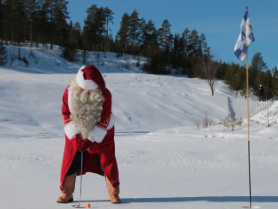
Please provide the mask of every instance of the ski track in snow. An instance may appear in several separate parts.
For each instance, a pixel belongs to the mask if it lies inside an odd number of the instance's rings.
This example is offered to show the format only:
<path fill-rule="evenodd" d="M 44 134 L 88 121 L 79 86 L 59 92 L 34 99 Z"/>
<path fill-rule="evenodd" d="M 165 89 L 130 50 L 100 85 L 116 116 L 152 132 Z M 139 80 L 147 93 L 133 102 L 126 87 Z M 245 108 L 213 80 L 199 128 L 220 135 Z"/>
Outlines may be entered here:
<path fill-rule="evenodd" d="M 228 209 L 249 208 L 246 103 L 245 97 L 237 96 L 222 82 L 218 81 L 213 98 L 205 80 L 187 78 L 183 76 L 171 75 L 152 75 L 146 74 L 136 67 L 137 57 L 124 55 L 118 59 L 114 53 L 91 53 L 87 63 L 93 63 L 100 69 L 113 96 L 113 112 L 117 119 L 115 136 L 116 154 L 120 173 L 122 205 L 112 205 L 109 201 L 103 177 L 91 174 L 83 175 L 81 206 L 85 208 L 86 204 L 90 203 L 92 208 L 176 208 L 199 209 Z M 65 89 L 81 66 L 81 62 L 69 63 L 61 58 L 59 50 L 56 46 L 54 50 L 21 48 L 21 54 L 27 57 L 29 64 L 28 69 L 19 60 L 0 68 L 0 176 L 0 200 L 2 208 L 44 209 L 53 208 L 71 208 L 73 204 L 57 204 L 56 199 L 60 195 L 59 184 L 60 170 L 64 145 L 63 123 L 61 117 L 61 100 Z M 278 204 L 277 189 L 278 159 L 277 149 L 278 145 L 277 129 L 278 102 L 259 102 L 252 96 L 250 102 L 251 165 L 252 179 L 253 208 L 276 209 Z M 244 118 L 243 126 L 233 131 L 224 129 L 220 123 L 233 111 L 235 119 Z M 200 118 L 207 114 L 212 118 L 216 125 L 198 130 L 194 122 L 195 118 Z M 18 48 L 14 46 L 8 46 L 9 55 L 16 56 Z M 77 178 L 74 196 L 77 202 L 79 195 L 79 178 Z M 139 57 L 142 64 L 147 60 L 143 57 Z M 123 69 L 127 63 L 130 69 Z"/>

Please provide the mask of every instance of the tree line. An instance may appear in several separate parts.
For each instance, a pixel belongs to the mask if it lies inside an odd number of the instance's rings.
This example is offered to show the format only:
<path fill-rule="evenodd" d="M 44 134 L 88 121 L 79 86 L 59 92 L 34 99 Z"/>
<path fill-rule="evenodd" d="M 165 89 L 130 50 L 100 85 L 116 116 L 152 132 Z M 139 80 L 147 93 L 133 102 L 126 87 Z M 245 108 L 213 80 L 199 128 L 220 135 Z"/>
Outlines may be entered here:
<path fill-rule="evenodd" d="M 114 38 L 110 32 L 110 24 L 113 24 L 114 12 L 107 7 L 98 7 L 95 3 L 86 10 L 87 16 L 84 22 L 83 29 L 78 21 L 74 23 L 71 20 L 68 25 L 69 14 L 67 10 L 68 1 L 64 0 L 0 0 L 0 58 L 5 56 L 3 48 L 7 44 L 20 45 L 28 45 L 31 47 L 37 47 L 41 44 L 46 48 L 49 42 L 51 50 L 54 44 L 59 46 L 63 51 L 63 56 L 70 61 L 75 61 L 78 49 L 82 51 L 81 54 L 84 64 L 88 56 L 87 51 L 110 52 L 116 52 L 118 57 L 124 54 L 129 54 L 143 56 L 149 58 L 149 62 L 143 65 L 143 69 L 147 72 L 157 74 L 177 73 L 200 78 L 207 79 L 212 91 L 212 96 L 215 83 L 215 79 L 222 79 L 229 85 L 231 89 L 244 94 L 245 89 L 244 85 L 245 81 L 244 67 L 233 63 L 225 63 L 215 60 L 207 43 L 205 33 L 199 34 L 197 30 L 185 28 L 181 34 L 171 32 L 171 24 L 166 18 L 158 29 L 151 19 L 147 20 L 139 17 L 139 13 L 135 10 L 130 14 L 124 13 L 121 20 L 120 27 Z M 273 95 L 277 95 L 277 67 L 271 71 L 262 65 L 263 61 L 260 53 L 257 53 L 252 60 L 252 65 L 250 68 L 250 85 L 256 95 L 258 85 L 263 84 L 266 90 L 266 94 L 269 98 Z"/>
<path fill-rule="evenodd" d="M 272 68 L 274 69 L 269 69 L 267 65 L 264 61 L 261 52 L 257 52 L 252 56 L 251 64 L 248 69 L 249 79 L 249 85 L 251 90 L 254 95 L 259 96 L 259 87 L 261 84 L 264 89 L 264 99 L 270 99 L 274 96 L 278 97 L 278 71 L 277 67 Z M 239 92 L 242 96 L 246 95 L 246 66 L 233 63 L 229 64 L 220 62 L 219 65 L 218 73 L 217 75 L 219 79 L 223 79 L 225 83 L 229 85 L 230 89 L 235 91 L 237 96 Z"/>

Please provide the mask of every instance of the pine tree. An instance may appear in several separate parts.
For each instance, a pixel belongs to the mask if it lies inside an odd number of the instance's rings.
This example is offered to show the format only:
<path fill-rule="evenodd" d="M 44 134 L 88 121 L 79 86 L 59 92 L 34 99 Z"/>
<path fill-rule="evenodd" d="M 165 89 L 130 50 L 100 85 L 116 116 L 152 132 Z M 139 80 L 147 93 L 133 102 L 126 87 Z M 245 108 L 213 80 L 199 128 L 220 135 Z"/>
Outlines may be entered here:
<path fill-rule="evenodd" d="M 187 28 L 183 31 L 182 36 L 184 40 L 185 48 L 185 52 L 187 58 L 189 55 L 189 44 L 190 30 Z"/>
<path fill-rule="evenodd" d="M 116 36 L 117 40 L 118 40 L 123 52 L 127 52 L 127 48 L 129 41 L 129 31 L 130 27 L 129 22 L 130 24 L 129 19 L 129 15 L 126 13 L 124 13 L 122 17 L 121 26 Z"/>
<path fill-rule="evenodd" d="M 5 35 L 5 5 L 3 0 L 0 0 L 0 44 L 3 44 L 4 43 Z"/>
<path fill-rule="evenodd" d="M 73 36 L 72 34 L 74 42 L 77 48 L 82 49 L 81 36 L 81 26 L 79 22 L 77 22 L 74 24 L 73 31 Z"/>
<path fill-rule="evenodd" d="M 272 83 L 272 91 L 275 96 L 278 97 L 278 71 L 277 67 L 273 68 L 272 71 L 273 76 Z"/>
<path fill-rule="evenodd" d="M 202 33 L 199 40 L 200 40 L 199 50 L 201 53 L 203 57 L 211 57 L 211 54 L 210 47 L 207 46 L 206 38 L 204 33 Z"/>
<path fill-rule="evenodd" d="M 84 49 L 81 53 L 81 57 L 82 59 L 83 65 L 85 65 L 89 56 L 89 55 L 88 51 Z"/>
<path fill-rule="evenodd" d="M 139 33 L 140 32 L 139 27 L 139 18 L 138 16 L 139 14 L 135 9 L 130 16 L 129 19 L 129 34 L 128 32 L 130 42 L 131 42 L 132 47 L 132 51 L 134 55 L 134 49 L 138 42 L 138 37 L 140 36 Z"/>
<path fill-rule="evenodd" d="M 154 39 L 157 44 L 157 42 L 158 32 L 155 27 L 154 23 L 150 19 L 145 25 L 145 21 L 144 18 L 142 18 L 140 24 L 141 31 L 140 42 L 144 51 L 144 55 L 149 57 L 149 54 L 147 53 L 148 49 L 150 46 L 151 41 Z"/>
<path fill-rule="evenodd" d="M 258 77 L 258 73 L 266 70 L 267 69 L 267 65 L 266 64 L 263 60 L 263 58 L 260 52 L 257 52 L 253 55 L 251 65 L 249 69 L 249 82 L 250 86 L 257 95 L 258 93 L 258 89 L 261 81 L 260 80 L 260 75 L 263 75 L 261 74 L 260 73 Z"/>
<path fill-rule="evenodd" d="M 228 63 L 224 62 L 223 62 L 220 60 L 218 64 L 218 67 L 216 77 L 217 79 L 224 80 L 224 75 L 225 77 L 226 70 L 229 65 Z"/>
<path fill-rule="evenodd" d="M 138 46 L 141 47 L 139 48 L 145 52 L 142 53 L 146 54 L 145 47 L 146 47 L 145 42 L 147 34 L 147 28 L 146 24 L 147 26 L 145 19 L 143 18 L 141 18 L 139 24 L 139 31 L 140 31 L 138 39 Z"/>
<path fill-rule="evenodd" d="M 266 64 L 263 60 L 263 58 L 261 54 L 261 52 L 257 52 L 253 55 L 252 60 L 252 62 L 251 67 L 257 71 L 262 71 L 267 69 L 267 65 Z"/>
<path fill-rule="evenodd" d="M 171 37 L 171 33 L 170 29 L 171 25 L 167 19 L 165 19 L 162 24 L 162 28 L 159 29 L 159 34 L 160 44 L 161 48 L 165 51 L 170 51 Z"/>
<path fill-rule="evenodd" d="M 77 49 L 68 44 L 63 50 L 62 54 L 64 58 L 71 62 L 73 62 L 77 61 Z"/>
<path fill-rule="evenodd" d="M 244 82 L 246 79 L 246 71 L 244 67 L 241 67 L 237 66 L 236 71 L 233 78 L 234 79 L 232 88 L 235 92 L 236 90 L 236 96 L 238 96 L 238 92 L 246 87 L 242 85 L 244 84 Z"/>
<path fill-rule="evenodd" d="M 24 21 L 26 20 L 26 16 L 23 9 L 24 9 L 23 0 L 6 0 L 5 3 L 5 29 L 7 33 L 7 39 L 11 41 L 11 44 L 20 44 L 20 42 L 24 40 L 24 34 L 25 30 L 24 25 Z"/>
<path fill-rule="evenodd" d="M 193 30 L 192 30 L 188 40 L 188 50 L 189 56 L 195 56 L 200 55 L 198 48 L 199 50 L 200 48 L 200 42 L 198 33 L 195 29 Z"/>
<path fill-rule="evenodd" d="M 53 42 L 54 30 L 55 32 L 54 27 L 54 11 L 56 6 L 57 0 L 43 0 L 45 1 L 44 4 L 44 8 L 47 9 L 47 12 L 49 16 L 48 20 L 49 18 L 50 22 L 50 29 L 49 34 L 51 45 L 51 49 L 53 49 Z"/>
<path fill-rule="evenodd" d="M 271 71 L 269 70 L 268 70 L 263 74 L 265 74 L 264 79 L 265 91 L 265 95 L 264 95 L 266 99 L 271 99 L 273 96 L 273 88 L 272 84 L 273 84 Z"/>
<path fill-rule="evenodd" d="M 164 54 L 159 49 L 159 43 L 158 45 L 157 40 L 154 36 L 150 42 L 150 46 L 148 52 L 149 58 L 150 58 L 148 62 L 144 65 L 143 69 L 147 72 L 155 74 L 165 74 L 169 73 L 166 68 L 167 60 L 164 59 Z"/>
<path fill-rule="evenodd" d="M 44 49 L 46 45 L 47 47 L 46 43 L 52 42 L 52 32 L 51 30 L 53 27 L 50 21 L 49 16 L 49 6 L 47 3 L 41 2 L 39 4 L 39 8 L 36 14 L 34 24 L 33 23 L 34 29 L 34 38 L 36 41 L 36 45 L 37 49 L 39 47 L 39 43 L 42 43 Z"/>
<path fill-rule="evenodd" d="M 29 38 L 31 46 L 32 46 L 33 36 L 33 26 L 39 7 L 39 2 L 36 0 L 25 0 L 24 3 L 24 10 L 27 17 L 27 19 L 29 22 Z"/>
<path fill-rule="evenodd" d="M 67 6 L 68 2 L 64 0 L 55 0 L 57 1 L 56 4 L 54 11 L 54 20 L 55 32 L 55 36 L 57 39 L 55 40 L 56 42 L 59 46 L 61 48 L 65 45 L 64 40 L 65 38 L 66 40 L 67 28 L 67 24 L 66 19 L 69 19 L 67 8 Z"/>
<path fill-rule="evenodd" d="M 245 83 L 246 77 L 246 71 L 245 67 L 239 65 L 234 63 L 231 63 L 231 64 L 227 66 L 225 70 L 226 73 L 224 77 L 224 82 L 229 85 L 230 89 L 234 91 L 236 91 L 236 96 L 237 96 L 239 91 L 246 88 L 246 81 Z"/>
<path fill-rule="evenodd" d="M 72 21 L 71 20 L 69 27 L 68 35 L 68 39 L 65 48 L 63 50 L 63 57 L 69 61 L 72 62 L 77 61 L 77 42 L 75 37 L 75 33 Z"/>
<path fill-rule="evenodd" d="M 97 51 L 99 50 L 98 46 L 101 45 L 105 41 L 104 36 L 106 33 L 105 25 L 106 25 L 105 13 L 103 8 L 98 8 L 95 4 L 91 6 L 91 7 L 87 9 L 86 13 L 88 14 L 86 19 L 84 22 L 84 27 L 82 35 L 84 40 L 90 45 L 89 49 L 92 49 L 93 51 Z"/>
<path fill-rule="evenodd" d="M 106 29 L 106 37 L 107 43 L 106 41 L 107 49 L 108 53 L 110 51 L 109 46 L 109 29 L 108 25 L 110 21 L 113 25 L 114 24 L 113 20 L 114 18 L 113 16 L 114 12 L 107 7 L 105 8 L 104 9 L 105 19 L 107 28 Z"/>

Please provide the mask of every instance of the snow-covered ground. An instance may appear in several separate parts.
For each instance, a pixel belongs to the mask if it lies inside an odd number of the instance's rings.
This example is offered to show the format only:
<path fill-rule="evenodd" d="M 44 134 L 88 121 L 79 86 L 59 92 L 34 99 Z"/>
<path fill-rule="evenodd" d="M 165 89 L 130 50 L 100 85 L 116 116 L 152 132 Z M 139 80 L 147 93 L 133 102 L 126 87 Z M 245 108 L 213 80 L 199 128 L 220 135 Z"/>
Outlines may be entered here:
<path fill-rule="evenodd" d="M 90 202 L 92 208 L 176 208 L 199 209 L 232 209 L 249 207 L 248 162 L 246 111 L 246 100 L 242 97 L 238 97 L 220 80 L 213 97 L 207 84 L 204 80 L 188 78 L 176 75 L 152 75 L 143 73 L 136 65 L 139 57 L 127 56 L 117 58 L 115 53 L 91 53 L 87 64 L 93 63 L 100 69 L 113 96 L 113 111 L 117 119 L 115 140 L 116 144 L 116 154 L 119 166 L 121 186 L 122 205 L 110 205 L 103 177 L 88 173 L 83 176 L 82 207 Z M 59 50 L 21 48 L 21 56 L 25 56 L 29 63 L 27 69 L 25 63 L 17 60 L 18 47 L 8 46 L 9 55 L 16 59 L 0 68 L 0 198 L 1 208 L 43 209 L 70 208 L 72 204 L 57 204 L 56 199 L 60 195 L 59 184 L 60 170 L 64 145 L 63 123 L 61 116 L 61 101 L 64 90 L 81 66 L 81 62 L 71 63 L 61 58 Z M 278 101 L 270 102 L 259 102 L 251 97 L 250 104 L 251 176 L 252 184 L 252 198 L 253 208 L 278 208 L 278 203 L 278 124 Z M 233 130 L 218 123 L 224 123 L 229 113 L 235 121 L 242 119 L 244 123 Z M 214 125 L 207 128 L 202 128 L 202 121 L 206 115 Z M 75 201 L 79 196 L 79 177 L 76 184 Z M 147 59 L 140 57 L 139 61 L 141 65 Z"/>

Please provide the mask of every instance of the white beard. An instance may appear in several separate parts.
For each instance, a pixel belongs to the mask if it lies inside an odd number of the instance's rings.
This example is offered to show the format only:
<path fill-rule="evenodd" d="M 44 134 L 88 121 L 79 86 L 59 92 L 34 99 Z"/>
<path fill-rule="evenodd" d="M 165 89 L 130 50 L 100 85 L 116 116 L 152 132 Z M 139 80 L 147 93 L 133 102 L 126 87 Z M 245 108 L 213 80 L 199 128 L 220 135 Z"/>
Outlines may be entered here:
<path fill-rule="evenodd" d="M 100 117 L 102 112 L 104 99 L 102 91 L 100 88 L 98 88 L 94 90 L 85 90 L 78 86 L 75 79 L 74 79 L 71 84 L 69 91 L 73 92 L 73 95 L 70 106 L 71 106 L 71 114 L 70 116 L 74 123 L 76 127 L 77 127 L 81 134 L 83 139 L 85 139 L 88 137 L 88 133 L 93 129 L 96 123 L 100 121 Z"/>

